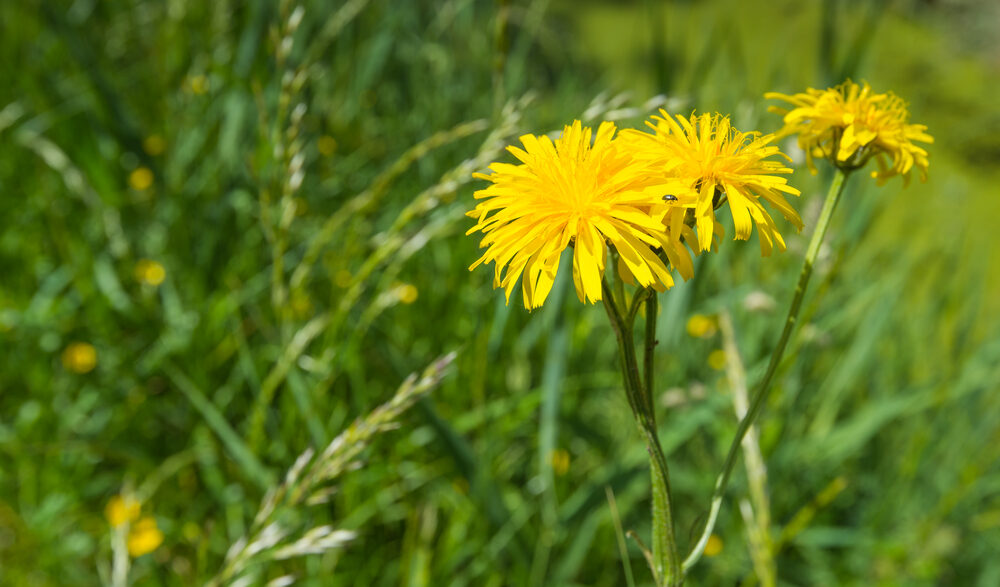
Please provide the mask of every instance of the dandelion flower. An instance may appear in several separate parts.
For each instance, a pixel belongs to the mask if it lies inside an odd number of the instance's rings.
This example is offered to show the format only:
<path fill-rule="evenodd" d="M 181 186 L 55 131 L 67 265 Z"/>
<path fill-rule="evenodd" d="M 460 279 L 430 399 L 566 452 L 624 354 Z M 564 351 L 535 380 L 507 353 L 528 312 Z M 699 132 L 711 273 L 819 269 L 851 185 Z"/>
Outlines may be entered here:
<path fill-rule="evenodd" d="M 412 304 L 418 299 L 418 290 L 414 285 L 406 283 L 398 285 L 397 293 L 400 302 L 404 304 Z"/>
<path fill-rule="evenodd" d="M 138 519 L 140 514 L 140 504 L 137 500 L 130 496 L 124 495 L 115 495 L 108 503 L 105 509 L 105 516 L 111 526 L 116 528 L 132 522 Z"/>
<path fill-rule="evenodd" d="M 717 534 L 711 534 L 708 539 L 705 546 L 704 553 L 705 557 L 714 557 L 721 553 L 724 545 L 722 540 Z"/>
<path fill-rule="evenodd" d="M 773 143 L 774 135 L 761 135 L 755 132 L 743 133 L 733 128 L 727 116 L 704 114 L 687 117 L 670 115 L 661 108 L 659 116 L 654 115 L 647 125 L 653 130 L 652 134 L 635 130 L 623 132 L 637 156 L 655 163 L 663 174 L 683 181 L 683 190 L 672 195 L 680 206 L 692 210 L 700 250 L 710 250 L 716 230 L 721 230 L 713 212 L 727 201 L 733 218 L 736 239 L 747 240 L 755 223 L 758 231 L 762 254 L 767 257 L 775 247 L 783 251 L 785 243 L 772 218 L 763 206 L 762 199 L 775 208 L 799 230 L 803 222 L 782 194 L 799 195 L 800 191 L 790 186 L 782 175 L 793 172 L 783 162 L 768 159 L 775 154 L 787 158 Z M 688 211 L 682 216 L 678 207 L 665 216 L 669 225 L 676 226 L 688 220 Z"/>
<path fill-rule="evenodd" d="M 130 530 L 127 540 L 127 547 L 130 555 L 134 557 L 138 557 L 153 551 L 163 542 L 163 534 L 159 529 L 153 517 L 144 517 L 136 522 Z"/>
<path fill-rule="evenodd" d="M 602 299 L 602 280 L 607 260 L 607 242 L 620 256 L 620 273 L 661 291 L 673 285 L 671 273 L 654 249 L 661 246 L 669 261 L 684 276 L 689 277 L 691 261 L 678 233 L 669 234 L 661 219 L 667 205 L 661 197 L 672 189 L 681 189 L 677 182 L 654 172 L 649 164 L 638 161 L 614 139 L 615 124 L 602 122 L 592 140 L 592 130 L 575 121 L 554 141 L 545 136 L 523 135 L 520 140 L 525 148 L 507 147 L 521 164 L 492 163 L 491 174 L 474 174 L 493 184 L 474 195 L 481 201 L 468 215 L 479 221 L 466 234 L 483 231 L 481 246 L 487 250 L 469 269 L 494 261 L 494 287 L 504 287 L 507 302 L 520 277 L 525 308 L 540 308 L 552 288 L 562 250 L 573 245 L 573 276 L 579 300 L 594 302 Z"/>
<path fill-rule="evenodd" d="M 153 134 L 143 139 L 143 150 L 148 154 L 152 156 L 157 156 L 162 154 L 166 148 L 166 143 L 163 137 L 158 134 Z"/>
<path fill-rule="evenodd" d="M 709 338 L 717 332 L 716 321 L 712 318 L 708 316 L 700 314 L 693 314 L 686 323 L 686 330 L 689 335 L 696 338 Z"/>
<path fill-rule="evenodd" d="M 727 359 L 725 351 L 721 349 L 718 349 L 713 351 L 708 355 L 707 362 L 710 367 L 715 370 L 722 370 L 726 368 Z"/>
<path fill-rule="evenodd" d="M 326 157 L 333 155 L 337 151 L 338 144 L 335 138 L 329 135 L 322 135 L 317 142 L 317 148 L 320 154 Z"/>
<path fill-rule="evenodd" d="M 148 167 L 141 166 L 132 171 L 129 176 L 129 185 L 134 189 L 138 191 L 143 191 L 151 187 L 154 177 L 152 172 Z"/>
<path fill-rule="evenodd" d="M 84 374 L 89 372 L 94 369 L 97 363 L 97 353 L 94 346 L 85 342 L 73 342 L 64 349 L 61 358 L 64 367 L 70 371 L 80 374 Z"/>
<path fill-rule="evenodd" d="M 848 80 L 838 86 L 824 90 L 808 89 L 806 93 L 790 95 L 772 92 L 764 94 L 766 98 L 783 100 L 793 105 L 791 109 L 773 106 L 769 110 L 783 115 L 785 127 L 777 134 L 781 136 L 797 134 L 799 146 L 806 152 L 807 166 L 815 173 L 814 157 L 826 158 L 841 169 L 850 170 L 862 167 L 873 157 L 879 169 L 871 173 L 881 186 L 891 177 L 901 175 L 905 186 L 909 183 L 910 172 L 914 166 L 919 170 L 922 181 L 927 179 L 928 152 L 913 142 L 933 143 L 933 138 L 926 133 L 926 125 L 908 124 L 909 114 L 905 102 L 893 93 L 874 94 L 867 82 L 860 85 Z"/>
<path fill-rule="evenodd" d="M 135 266 L 135 273 L 136 279 L 142 283 L 153 286 L 158 286 L 164 282 L 166 274 L 165 269 L 161 263 L 147 259 L 140 259 Z"/>
<path fill-rule="evenodd" d="M 559 448 L 551 451 L 550 453 L 549 460 L 554 473 L 558 476 L 563 476 L 568 472 L 570 465 L 570 453 L 565 449 Z"/>

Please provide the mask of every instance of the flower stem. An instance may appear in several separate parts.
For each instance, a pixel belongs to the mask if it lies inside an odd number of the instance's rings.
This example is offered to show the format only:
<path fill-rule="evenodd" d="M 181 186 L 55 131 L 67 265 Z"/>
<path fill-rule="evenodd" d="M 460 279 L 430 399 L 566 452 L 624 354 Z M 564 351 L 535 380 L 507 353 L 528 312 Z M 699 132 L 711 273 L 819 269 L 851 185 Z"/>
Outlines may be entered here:
<path fill-rule="evenodd" d="M 700 558 L 711 534 L 717 519 L 726 487 L 738 456 L 742 440 L 759 415 L 766 400 L 773 377 L 782 358 L 787 344 L 796 325 L 801 306 L 807 286 L 812 274 L 813 268 L 834 210 L 840 198 L 850 171 L 838 169 L 829 189 L 815 230 L 810 241 L 782 333 L 772 355 L 766 372 L 761 382 L 754 392 L 748 412 L 741 420 L 720 474 L 717 478 L 707 521 L 701 536 L 683 564 L 683 572 L 687 573 Z"/>
<path fill-rule="evenodd" d="M 683 577 L 674 534 L 670 497 L 669 476 L 665 455 L 657 435 L 651 388 L 653 368 L 653 353 L 655 346 L 655 319 L 657 304 L 655 292 L 649 289 L 640 290 L 631 304 L 635 310 L 642 301 L 646 303 L 646 319 L 644 357 L 645 385 L 640 377 L 633 333 L 633 320 L 636 312 L 628 311 L 626 320 L 615 303 L 613 294 L 606 281 L 602 281 L 604 304 L 617 338 L 624 383 L 630 407 L 645 441 L 650 460 L 652 492 L 653 560 L 653 573 L 657 585 L 663 587 L 673 587 L 681 585 Z"/>

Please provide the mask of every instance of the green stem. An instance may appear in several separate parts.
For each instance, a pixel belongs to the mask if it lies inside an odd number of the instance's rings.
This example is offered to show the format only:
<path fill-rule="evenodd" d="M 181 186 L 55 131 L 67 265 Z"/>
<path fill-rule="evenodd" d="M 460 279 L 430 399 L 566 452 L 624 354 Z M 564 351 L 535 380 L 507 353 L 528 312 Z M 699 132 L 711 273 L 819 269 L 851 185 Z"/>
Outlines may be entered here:
<path fill-rule="evenodd" d="M 700 538 L 683 564 L 685 574 L 700 559 L 717 519 L 725 490 L 736 461 L 742 440 L 750 427 L 757 419 L 767 398 L 771 382 L 784 353 L 786 346 L 795 327 L 807 286 L 812 274 L 814 264 L 823 241 L 834 210 L 844 189 L 845 181 L 850 172 L 838 168 L 829 189 L 815 230 L 810 241 L 781 336 L 773 352 L 766 372 L 760 384 L 755 390 L 748 412 L 741 421 L 731 445 L 722 470 L 716 481 L 707 522 Z"/>
<path fill-rule="evenodd" d="M 606 281 L 602 281 L 604 304 L 617 338 L 624 383 L 629 404 L 645 441 L 650 460 L 652 492 L 653 558 L 653 572 L 657 585 L 663 587 L 675 587 L 681 585 L 683 579 L 671 512 L 669 473 L 664 452 L 657 436 L 651 389 L 653 362 L 653 350 L 655 346 L 655 325 L 656 299 L 655 292 L 647 289 L 637 293 L 632 305 L 634 310 L 642 297 L 646 304 L 646 343 L 644 357 L 646 380 L 645 387 L 640 377 L 633 333 L 634 312 L 628 312 L 629 321 L 625 320 L 615 303 L 613 294 Z"/>

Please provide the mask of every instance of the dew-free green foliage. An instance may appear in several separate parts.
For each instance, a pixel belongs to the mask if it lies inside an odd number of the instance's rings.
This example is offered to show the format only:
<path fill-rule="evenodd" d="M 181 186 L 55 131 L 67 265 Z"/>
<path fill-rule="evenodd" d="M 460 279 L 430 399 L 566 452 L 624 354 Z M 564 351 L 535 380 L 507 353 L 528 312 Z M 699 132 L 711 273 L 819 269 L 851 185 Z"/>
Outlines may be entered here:
<path fill-rule="evenodd" d="M 354 421 L 390 399 L 404 378 L 454 349 L 458 358 L 441 385 L 374 440 L 324 503 L 295 511 L 295 525 L 355 531 L 354 540 L 323 554 L 274 562 L 263 574 L 313 585 L 607 585 L 652 583 L 639 549 L 629 540 L 623 564 L 616 526 L 648 537 L 648 463 L 620 389 L 614 338 L 601 308 L 578 304 L 563 270 L 545 307 L 530 314 L 492 289 L 487 272 L 466 271 L 478 254 L 464 213 L 481 184 L 470 179 L 520 134 L 549 132 L 576 118 L 638 126 L 653 107 L 730 113 L 737 128 L 775 131 L 781 120 L 767 112 L 763 92 L 823 87 L 850 76 L 907 98 L 913 118 L 934 135 L 929 182 L 879 187 L 860 172 L 848 180 L 760 430 L 777 573 L 784 584 L 997 584 L 1000 580 L 1000 260 L 996 230 L 1000 168 L 996 10 L 990 2 L 597 2 L 190 1 L 27 2 L 0 2 L 0 354 L 0 584 L 91 585 L 110 578 L 111 545 L 104 505 L 124 487 L 138 488 L 166 539 L 156 551 L 132 561 L 131 578 L 138 585 L 197 585 L 219 575 L 229 546 L 248 533 L 266 493 L 308 448 L 323 448 Z M 687 552 L 703 524 L 712 487 L 737 423 L 727 376 L 706 363 L 723 338 L 694 339 L 684 332 L 689 315 L 728 312 L 751 387 L 765 369 L 829 175 L 812 177 L 798 164 L 793 179 L 806 228 L 781 255 L 761 260 L 757 243 L 732 243 L 699 259 L 695 278 L 660 297 L 658 421 L 671 472 L 679 547 Z M 691 584 L 756 582 L 739 500 L 750 499 L 743 465 L 738 466 L 717 527 L 723 551 L 694 567 Z M 98 363 L 89 373 L 75 373 L 60 357 L 73 341 L 94 345 Z M 163 264 L 167 278 L 158 286 L 137 280 L 136 264 L 144 258 Z"/>

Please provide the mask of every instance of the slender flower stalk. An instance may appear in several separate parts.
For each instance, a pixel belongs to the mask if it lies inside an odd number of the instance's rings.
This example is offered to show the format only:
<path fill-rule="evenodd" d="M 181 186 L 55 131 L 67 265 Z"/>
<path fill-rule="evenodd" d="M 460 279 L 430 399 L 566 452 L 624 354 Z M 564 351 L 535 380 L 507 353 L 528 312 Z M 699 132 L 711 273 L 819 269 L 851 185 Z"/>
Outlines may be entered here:
<path fill-rule="evenodd" d="M 653 359 L 656 342 L 655 333 L 655 320 L 658 303 L 655 291 L 650 288 L 643 288 L 634 295 L 625 314 L 620 310 L 626 306 L 626 300 L 620 296 L 615 296 L 606 280 L 602 280 L 603 301 L 618 342 L 619 354 L 626 394 L 634 417 L 645 442 L 651 466 L 653 548 L 650 559 L 656 585 L 665 587 L 681 585 L 683 581 L 680 556 L 677 549 L 672 516 L 668 464 L 658 437 L 652 393 L 654 368 Z M 644 378 L 640 378 L 634 338 L 634 320 L 642 304 L 646 310 L 643 362 Z"/>
<path fill-rule="evenodd" d="M 801 306 L 817 257 L 835 208 L 842 194 L 848 177 L 874 159 L 879 170 L 870 174 L 882 186 L 888 178 L 902 176 L 904 186 L 908 184 L 911 170 L 916 167 L 924 181 L 929 166 L 928 153 L 912 141 L 933 142 L 924 125 L 910 124 L 908 111 L 903 100 L 893 94 L 873 94 L 867 82 L 860 86 L 848 80 L 841 85 L 821 91 L 810 88 L 806 93 L 791 95 L 768 93 L 765 97 L 785 100 L 795 107 L 790 109 L 772 107 L 771 111 L 784 115 L 785 126 L 777 136 L 797 134 L 800 147 L 806 151 L 809 169 L 815 173 L 814 157 L 825 158 L 835 167 L 836 171 L 807 250 L 781 335 L 773 352 L 765 375 L 754 392 L 747 414 L 740 422 L 714 489 L 708 519 L 701 536 L 683 564 L 684 573 L 688 571 L 701 557 L 716 522 L 724 494 L 744 437 L 758 417 L 767 398 L 773 378 L 798 319 Z"/>
<path fill-rule="evenodd" d="M 698 541 L 682 565 L 685 573 L 700 559 L 717 520 L 726 488 L 737 459 L 743 438 L 760 413 L 767 397 L 771 382 L 784 353 L 785 349 L 796 324 L 806 289 L 812 274 L 813 268 L 834 210 L 842 194 L 849 171 L 837 170 L 836 174 L 827 195 L 815 230 L 810 241 L 792 300 L 780 338 L 773 352 L 765 375 L 753 394 L 747 414 L 740 422 L 724 463 L 722 472 L 717 478 L 713 493 L 709 514 L 705 527 Z"/>

